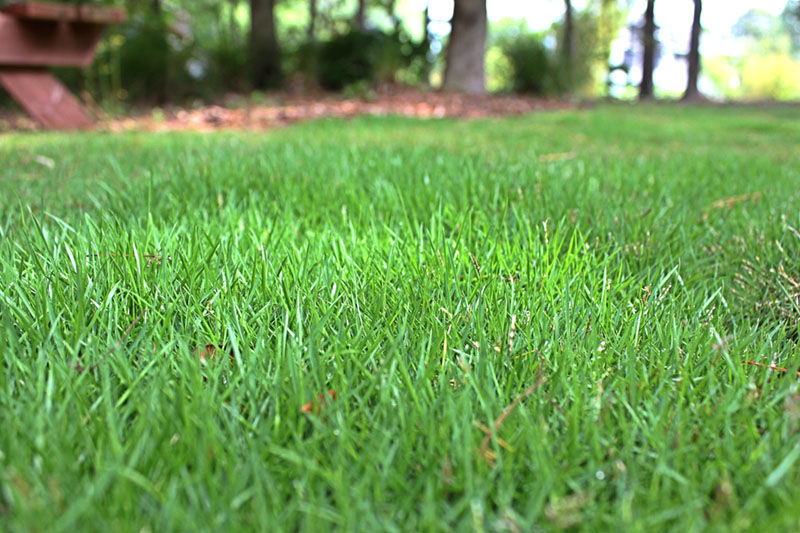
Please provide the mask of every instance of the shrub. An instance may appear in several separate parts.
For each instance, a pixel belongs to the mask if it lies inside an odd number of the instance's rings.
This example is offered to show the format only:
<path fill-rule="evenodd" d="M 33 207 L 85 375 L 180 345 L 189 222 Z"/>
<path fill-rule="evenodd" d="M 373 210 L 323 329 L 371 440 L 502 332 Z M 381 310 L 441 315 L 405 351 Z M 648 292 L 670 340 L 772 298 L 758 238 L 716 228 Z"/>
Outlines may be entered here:
<path fill-rule="evenodd" d="M 353 31 L 336 37 L 320 45 L 316 64 L 318 80 L 322 87 L 332 90 L 341 90 L 346 86 L 364 80 L 371 80 L 374 75 L 374 71 L 377 60 L 377 50 L 380 38 L 376 32 L 366 32 Z"/>
<path fill-rule="evenodd" d="M 550 92 L 554 89 L 554 63 L 550 57 L 551 53 L 544 44 L 542 36 L 538 34 L 528 33 L 522 33 L 516 36 L 505 39 L 501 43 L 501 47 L 510 64 L 512 87 L 515 92 L 529 93 L 541 95 Z"/>
<path fill-rule="evenodd" d="M 314 68 L 319 85 L 326 89 L 339 91 L 349 86 L 363 82 L 369 83 L 395 81 L 402 70 L 412 68 L 420 63 L 420 58 L 424 58 L 427 51 L 427 43 L 415 44 L 402 32 L 383 33 L 375 30 L 365 31 L 353 30 L 321 43 L 301 48 L 299 52 L 301 54 L 300 64 Z"/>

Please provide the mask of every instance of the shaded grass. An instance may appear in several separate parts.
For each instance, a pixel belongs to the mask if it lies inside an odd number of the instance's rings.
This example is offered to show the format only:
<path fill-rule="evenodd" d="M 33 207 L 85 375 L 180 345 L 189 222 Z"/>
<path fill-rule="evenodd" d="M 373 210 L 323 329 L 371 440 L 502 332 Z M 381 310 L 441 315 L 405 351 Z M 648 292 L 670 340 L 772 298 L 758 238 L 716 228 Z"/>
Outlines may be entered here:
<path fill-rule="evenodd" d="M 0 338 L 4 370 L 0 375 L 0 512 L 11 530 L 329 529 L 390 530 L 613 528 L 640 530 L 710 527 L 795 529 L 800 523 L 794 504 L 800 494 L 797 381 L 741 364 L 745 359 L 797 368 L 799 351 L 786 316 L 758 312 L 758 300 L 735 296 L 745 248 L 783 250 L 761 257 L 775 268 L 796 263 L 798 216 L 797 110 L 654 107 L 619 107 L 480 122 L 416 121 L 393 118 L 319 121 L 265 134 L 23 135 L 0 137 L 3 189 L 0 207 Z M 490 440 L 491 461 L 480 451 L 485 432 L 514 399 L 536 382 L 542 383 L 506 417 Z M 329 389 L 338 394 L 315 414 L 301 413 L 301 407 Z M 196 350 L 208 344 L 224 347 L 203 366 Z M 754 277 L 749 280 L 766 295 L 779 289 Z M 542 156 L 567 152 L 575 157 L 552 160 Z M 52 158 L 52 170 L 35 157 Z"/>

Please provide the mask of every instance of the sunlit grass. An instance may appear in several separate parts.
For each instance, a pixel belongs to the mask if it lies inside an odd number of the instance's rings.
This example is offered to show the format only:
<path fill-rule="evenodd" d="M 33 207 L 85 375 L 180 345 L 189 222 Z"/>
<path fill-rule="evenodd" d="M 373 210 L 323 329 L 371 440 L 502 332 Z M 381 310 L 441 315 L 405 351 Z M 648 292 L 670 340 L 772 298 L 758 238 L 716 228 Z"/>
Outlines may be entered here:
<path fill-rule="evenodd" d="M 522 530 L 563 528 L 651 530 L 718 526 L 787 531 L 800 527 L 800 454 L 797 334 L 800 227 L 800 112 L 792 108 L 721 109 L 666 107 L 614 107 L 477 122 L 417 121 L 393 118 L 320 121 L 266 133 L 21 135 L 0 136 L 0 359 L 0 523 L 10 530 L 330 530 Z M 787 368 L 788 374 L 745 365 L 746 360 Z"/>

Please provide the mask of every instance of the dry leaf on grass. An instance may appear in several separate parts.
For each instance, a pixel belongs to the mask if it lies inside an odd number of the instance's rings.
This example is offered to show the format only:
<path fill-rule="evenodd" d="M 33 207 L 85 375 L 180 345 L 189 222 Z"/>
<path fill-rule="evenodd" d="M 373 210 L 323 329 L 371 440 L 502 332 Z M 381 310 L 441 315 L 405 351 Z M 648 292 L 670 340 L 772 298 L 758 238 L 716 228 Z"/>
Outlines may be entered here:
<path fill-rule="evenodd" d="M 327 393 L 321 393 L 316 396 L 315 401 L 312 401 L 305 404 L 300 408 L 300 412 L 318 414 L 327 406 L 329 397 L 331 402 L 335 400 L 337 394 L 335 390 L 332 389 L 327 391 Z"/>
<path fill-rule="evenodd" d="M 233 362 L 233 354 L 231 350 L 227 350 L 221 345 L 206 344 L 205 346 L 196 348 L 195 353 L 203 365 L 216 361 L 220 356 L 220 354 L 228 353 L 228 361 Z"/>

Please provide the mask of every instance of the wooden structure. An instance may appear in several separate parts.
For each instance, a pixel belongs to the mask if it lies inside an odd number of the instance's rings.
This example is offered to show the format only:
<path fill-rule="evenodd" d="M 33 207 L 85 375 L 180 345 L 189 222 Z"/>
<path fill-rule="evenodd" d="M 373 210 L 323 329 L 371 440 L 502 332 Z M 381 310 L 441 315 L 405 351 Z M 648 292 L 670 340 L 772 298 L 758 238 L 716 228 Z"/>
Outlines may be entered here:
<path fill-rule="evenodd" d="M 104 25 L 125 21 L 125 11 L 121 9 L 37 2 L 21 2 L 0 8 L 0 83 L 23 108 L 30 115 L 47 129 L 75 129 L 92 127 L 93 122 L 73 95 L 46 69 L 53 66 L 89 67 L 93 61 L 97 44 L 101 38 Z"/>

